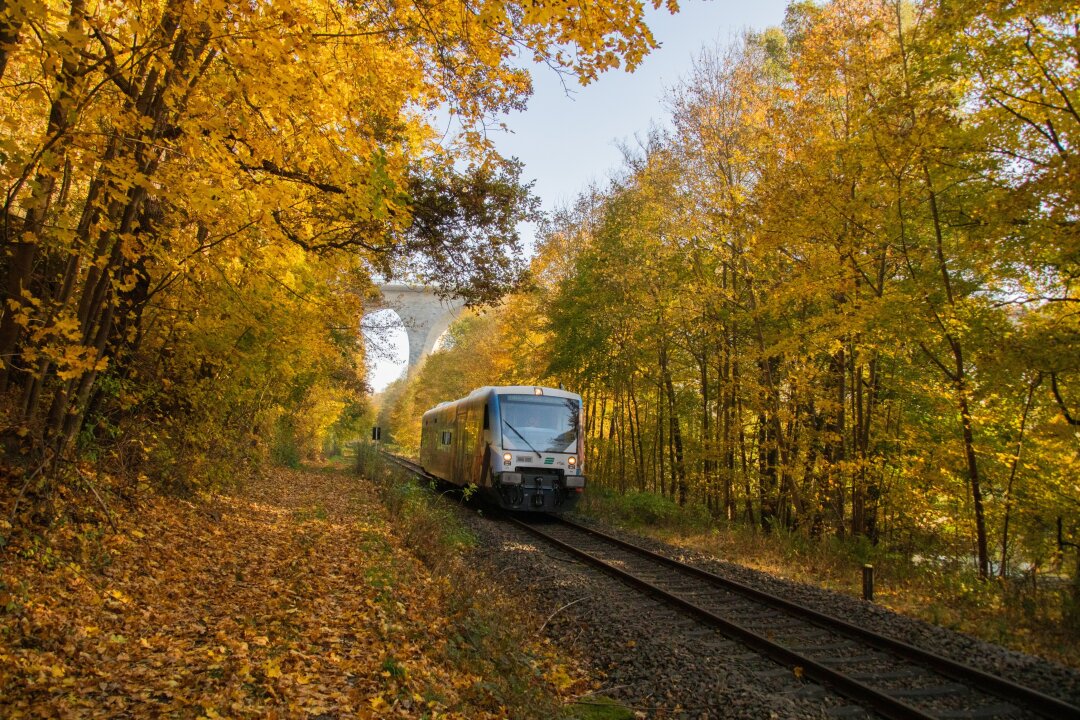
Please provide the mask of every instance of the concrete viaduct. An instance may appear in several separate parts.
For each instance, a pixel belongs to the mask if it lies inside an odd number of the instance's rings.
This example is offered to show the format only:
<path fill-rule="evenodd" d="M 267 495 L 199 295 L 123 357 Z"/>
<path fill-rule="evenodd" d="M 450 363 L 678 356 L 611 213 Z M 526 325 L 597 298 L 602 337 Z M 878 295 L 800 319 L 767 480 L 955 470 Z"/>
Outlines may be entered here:
<path fill-rule="evenodd" d="M 428 286 L 391 283 L 379 286 L 382 296 L 381 301 L 365 309 L 365 316 L 380 310 L 388 309 L 396 312 L 406 330 L 409 346 L 407 374 L 410 375 L 423 359 L 432 352 L 436 342 L 458 315 L 465 302 L 457 298 L 445 299 L 438 297 L 434 289 Z"/>

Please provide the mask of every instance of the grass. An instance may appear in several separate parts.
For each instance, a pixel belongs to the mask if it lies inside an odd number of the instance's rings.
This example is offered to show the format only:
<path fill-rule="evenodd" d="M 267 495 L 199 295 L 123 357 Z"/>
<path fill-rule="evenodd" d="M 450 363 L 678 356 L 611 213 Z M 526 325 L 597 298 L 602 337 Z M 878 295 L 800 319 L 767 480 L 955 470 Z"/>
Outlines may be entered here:
<path fill-rule="evenodd" d="M 364 446 L 358 451 L 357 466 L 360 472 L 375 483 L 383 503 L 392 515 L 399 520 L 397 527 L 405 542 L 422 561 L 433 570 L 445 570 L 447 562 L 455 559 L 475 544 L 475 540 L 454 515 L 451 507 L 439 502 L 428 486 L 420 482 L 408 472 L 384 460 L 371 448 Z"/>
<path fill-rule="evenodd" d="M 444 604 L 456 631 L 446 638 L 445 657 L 463 671 L 479 679 L 470 691 L 474 700 L 505 707 L 512 717 L 558 718 L 588 720 L 620 720 L 634 715 L 613 701 L 594 697 L 578 705 L 572 702 L 573 695 L 588 692 L 588 680 L 573 660 L 560 656 L 537 636 L 535 617 L 527 613 L 531 603 L 471 566 L 468 554 L 477 542 L 449 503 L 441 502 L 437 493 L 403 469 L 381 458 L 371 446 L 360 446 L 357 455 L 358 472 L 373 482 L 404 543 L 444 584 Z"/>
<path fill-rule="evenodd" d="M 1069 610 L 1073 599 L 1070 587 L 1056 578 L 1029 576 L 1023 580 L 980 581 L 970 563 L 914 563 L 911 555 L 873 545 L 864 538 L 810 538 L 803 533 L 779 531 L 767 535 L 743 525 L 725 525 L 711 519 L 702 506 L 679 507 L 673 500 L 649 493 L 620 494 L 604 489 L 591 488 L 578 507 L 578 512 L 609 524 L 791 580 L 813 585 L 861 598 L 863 564 L 874 565 L 876 602 L 900 613 L 1080 669 L 1080 627 Z"/>

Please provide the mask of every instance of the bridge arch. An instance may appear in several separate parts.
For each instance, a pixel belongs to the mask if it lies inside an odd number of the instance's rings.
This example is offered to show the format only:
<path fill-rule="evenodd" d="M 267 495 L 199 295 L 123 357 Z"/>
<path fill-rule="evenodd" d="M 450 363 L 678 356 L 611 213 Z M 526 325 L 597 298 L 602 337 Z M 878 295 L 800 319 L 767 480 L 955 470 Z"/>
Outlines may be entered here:
<path fill-rule="evenodd" d="M 409 348 L 406 373 L 410 375 L 425 357 L 431 353 L 440 337 L 444 334 L 464 306 L 464 301 L 456 298 L 448 299 L 440 298 L 433 287 L 398 283 L 379 285 L 381 300 L 365 309 L 365 318 L 379 310 L 392 310 L 400 319 L 405 329 Z"/>

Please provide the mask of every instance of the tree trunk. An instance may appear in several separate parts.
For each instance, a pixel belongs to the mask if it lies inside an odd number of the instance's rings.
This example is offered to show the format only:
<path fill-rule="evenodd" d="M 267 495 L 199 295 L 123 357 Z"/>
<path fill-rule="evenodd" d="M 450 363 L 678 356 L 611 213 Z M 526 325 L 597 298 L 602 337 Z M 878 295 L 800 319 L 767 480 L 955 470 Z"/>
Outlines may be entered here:
<path fill-rule="evenodd" d="M 825 436 L 823 454 L 826 465 L 824 495 L 829 501 L 832 511 L 832 523 L 838 536 L 843 537 L 845 533 L 846 502 L 844 489 L 845 485 L 840 467 L 846 457 L 845 436 L 847 392 L 846 377 L 846 359 L 845 350 L 841 346 L 830 360 L 828 377 L 833 378 L 833 395 L 832 404 L 836 410 L 826 413 Z"/>
<path fill-rule="evenodd" d="M 615 434 L 617 441 L 617 448 L 619 459 L 619 471 L 618 484 L 620 493 L 626 493 L 626 472 L 625 425 L 625 404 L 620 393 L 616 392 L 615 403 L 612 416 L 611 433 Z"/>
<path fill-rule="evenodd" d="M 1021 417 L 1017 441 L 1017 448 L 1012 461 L 1004 499 L 1004 512 L 999 570 L 999 576 L 1003 578 L 1007 576 L 1007 568 L 1012 498 L 1013 488 L 1022 454 L 1024 436 L 1027 420 L 1032 403 L 1035 391 L 1042 381 L 1042 373 L 1030 384 Z"/>
<path fill-rule="evenodd" d="M 633 376 L 631 376 L 629 393 L 631 404 L 631 429 L 632 441 L 636 450 L 635 459 L 635 467 L 638 489 L 643 493 L 646 489 L 646 465 L 643 438 L 639 409 L 633 382 Z"/>
<path fill-rule="evenodd" d="M 702 465 L 702 478 L 703 490 L 707 499 L 707 505 L 711 511 L 714 511 L 713 502 L 714 493 L 713 464 L 711 457 L 712 440 L 711 435 L 710 398 L 709 387 L 708 362 L 709 358 L 703 347 L 702 355 L 698 358 L 701 386 L 701 417 L 702 429 L 701 433 L 703 460 Z"/>
<path fill-rule="evenodd" d="M 974 509 L 979 576 L 984 579 L 989 577 L 989 561 L 987 536 L 981 484 L 974 444 L 972 421 L 967 394 L 966 379 L 962 376 L 958 382 L 956 389 L 961 417 L 964 449 L 971 487 Z M 963 360 L 958 357 L 958 365 Z"/>
<path fill-rule="evenodd" d="M 720 451 L 722 467 L 722 505 L 725 519 L 730 522 L 735 519 L 735 502 L 733 485 L 735 470 L 735 457 L 733 423 L 734 390 L 730 374 L 730 363 L 726 348 L 722 355 L 720 371 L 722 394 L 719 412 L 718 447 Z"/>
<path fill-rule="evenodd" d="M 858 429 L 856 440 L 856 451 L 858 455 L 860 482 L 864 488 L 865 505 L 864 510 L 863 533 L 876 545 L 879 539 L 878 519 L 880 492 L 879 477 L 871 474 L 869 465 L 871 429 L 872 419 L 877 407 L 879 391 L 879 359 L 875 352 L 868 365 L 868 375 L 865 394 L 860 392 L 860 403 Z M 862 373 L 861 367 L 858 374 L 861 379 Z"/>
<path fill-rule="evenodd" d="M 664 425 L 665 417 L 664 408 L 665 402 L 662 383 L 658 383 L 657 388 L 657 430 L 658 438 L 659 486 L 659 491 L 662 496 L 667 496 L 667 483 L 665 461 L 666 442 Z"/>
<path fill-rule="evenodd" d="M 7 0 L 0 0 L 0 81 L 3 78 L 10 55 L 16 49 L 24 19 L 21 7 L 16 7 Z"/>
<path fill-rule="evenodd" d="M 676 397 L 668 363 L 666 348 L 662 344 L 660 352 L 660 367 L 663 381 L 667 396 L 669 425 L 672 453 L 673 489 L 679 504 L 685 506 L 688 490 L 684 465 L 684 452 L 679 418 L 677 410 Z"/>
<path fill-rule="evenodd" d="M 85 45 L 83 30 L 85 15 L 85 0 L 71 0 L 67 31 L 70 38 L 83 38 L 79 47 L 72 46 L 61 64 L 57 80 L 57 94 L 51 106 L 45 138 L 45 147 L 52 146 L 56 160 L 48 166 L 39 166 L 30 196 L 24 203 L 26 212 L 18 238 L 13 242 L 6 281 L 5 298 L 15 305 L 4 303 L 3 316 L 0 320 L 0 392 L 6 390 L 14 373 L 27 368 L 17 368 L 14 362 L 22 332 L 19 316 L 33 311 L 26 294 L 30 293 L 34 266 L 57 181 L 57 173 L 62 165 L 64 140 L 74 119 L 74 98 L 81 71 L 80 64 L 73 59 L 80 57 Z"/>
<path fill-rule="evenodd" d="M 953 355 L 954 367 L 952 378 L 960 412 L 964 450 L 973 502 L 979 575 L 984 579 L 989 578 L 989 565 L 988 546 L 981 484 L 974 444 L 974 436 L 968 396 L 969 388 L 961 344 L 943 324 L 943 331 Z M 928 165 L 924 164 L 923 169 L 927 188 L 935 238 L 935 253 L 948 305 L 956 307 L 949 270 L 944 254 L 943 226 L 938 206 L 937 197 Z"/>

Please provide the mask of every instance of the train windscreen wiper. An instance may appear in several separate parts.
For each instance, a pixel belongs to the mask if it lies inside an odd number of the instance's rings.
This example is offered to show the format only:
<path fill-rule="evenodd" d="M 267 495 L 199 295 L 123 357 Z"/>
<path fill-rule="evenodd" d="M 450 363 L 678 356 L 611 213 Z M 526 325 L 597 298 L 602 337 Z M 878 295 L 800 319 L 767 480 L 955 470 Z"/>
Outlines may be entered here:
<path fill-rule="evenodd" d="M 525 443 L 533 452 L 539 456 L 542 454 L 535 449 L 525 436 L 512 425 L 504 419 L 503 424 L 511 430 L 522 439 Z"/>

